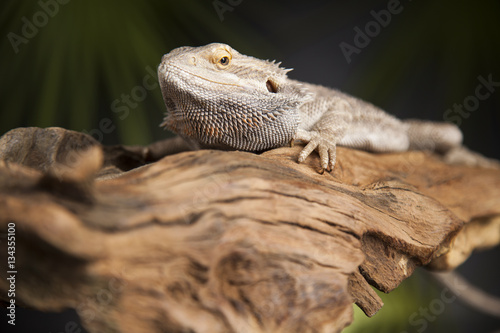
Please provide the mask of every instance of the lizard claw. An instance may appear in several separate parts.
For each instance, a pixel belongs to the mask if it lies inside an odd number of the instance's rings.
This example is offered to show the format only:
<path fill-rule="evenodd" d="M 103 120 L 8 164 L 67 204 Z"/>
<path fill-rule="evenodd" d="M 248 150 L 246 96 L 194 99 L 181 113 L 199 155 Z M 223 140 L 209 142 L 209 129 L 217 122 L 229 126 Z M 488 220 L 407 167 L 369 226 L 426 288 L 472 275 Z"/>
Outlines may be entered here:
<path fill-rule="evenodd" d="M 325 170 L 332 171 L 335 165 L 336 159 L 336 145 L 334 141 L 323 138 L 320 133 L 316 131 L 309 131 L 299 130 L 296 135 L 295 139 L 304 141 L 308 142 L 307 144 L 301 152 L 298 157 L 298 162 L 300 163 L 304 162 L 307 157 L 315 150 L 317 150 L 320 158 L 321 174 L 323 174 Z"/>

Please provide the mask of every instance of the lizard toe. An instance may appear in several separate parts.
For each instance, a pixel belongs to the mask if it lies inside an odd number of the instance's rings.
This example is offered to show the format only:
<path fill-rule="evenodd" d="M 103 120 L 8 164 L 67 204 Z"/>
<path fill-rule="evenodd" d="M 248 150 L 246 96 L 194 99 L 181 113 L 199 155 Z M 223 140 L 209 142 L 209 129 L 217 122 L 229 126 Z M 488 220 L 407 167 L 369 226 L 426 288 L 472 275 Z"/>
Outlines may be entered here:
<path fill-rule="evenodd" d="M 330 172 L 332 171 L 335 165 L 336 159 L 336 147 L 334 144 L 330 144 L 320 143 L 317 148 L 320 158 L 320 160 L 321 168 Z"/>
<path fill-rule="evenodd" d="M 315 140 L 312 140 L 303 148 L 298 157 L 298 162 L 300 163 L 304 162 L 307 157 L 317 148 L 318 144 Z"/>
<path fill-rule="evenodd" d="M 318 132 L 312 131 L 303 131 L 297 135 L 296 138 L 308 142 L 307 144 L 300 153 L 298 157 L 298 162 L 300 163 L 304 162 L 309 155 L 315 150 L 318 152 L 320 159 L 320 166 L 323 174 L 325 170 L 329 171 L 333 170 L 335 164 L 336 158 L 336 144 L 330 140 L 323 138 Z"/>

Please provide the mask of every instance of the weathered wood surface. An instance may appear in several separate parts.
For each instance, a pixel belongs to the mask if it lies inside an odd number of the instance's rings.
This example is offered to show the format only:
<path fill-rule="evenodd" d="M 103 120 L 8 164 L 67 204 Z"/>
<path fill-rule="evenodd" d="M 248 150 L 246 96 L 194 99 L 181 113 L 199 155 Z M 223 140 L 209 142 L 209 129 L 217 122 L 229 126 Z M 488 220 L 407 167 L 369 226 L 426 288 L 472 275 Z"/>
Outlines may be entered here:
<path fill-rule="evenodd" d="M 437 156 L 423 152 L 378 155 L 339 147 L 337 165 L 333 173 L 321 175 L 316 172 L 318 161 L 315 155 L 302 164 L 294 162 L 301 147 L 276 149 L 260 155 L 242 152 L 205 151 L 185 152 L 161 158 L 166 142 L 146 147 L 102 147 L 90 137 L 66 130 L 26 128 L 12 131 L 0 138 L 0 232 L 6 233 L 9 222 L 16 223 L 16 302 L 38 309 L 55 311 L 70 307 L 77 310 L 86 328 L 93 332 L 338 332 L 352 321 L 352 303 L 356 302 L 368 315 L 374 315 L 383 304 L 369 284 L 385 292 L 393 290 L 419 266 L 426 265 L 434 269 L 452 269 L 465 260 L 473 249 L 500 243 L 500 170 L 444 164 Z M 4 298 L 7 291 L 6 270 L 0 270 L 0 288 Z M 6 248 L 1 248 L 0 261 L 6 263 Z"/>

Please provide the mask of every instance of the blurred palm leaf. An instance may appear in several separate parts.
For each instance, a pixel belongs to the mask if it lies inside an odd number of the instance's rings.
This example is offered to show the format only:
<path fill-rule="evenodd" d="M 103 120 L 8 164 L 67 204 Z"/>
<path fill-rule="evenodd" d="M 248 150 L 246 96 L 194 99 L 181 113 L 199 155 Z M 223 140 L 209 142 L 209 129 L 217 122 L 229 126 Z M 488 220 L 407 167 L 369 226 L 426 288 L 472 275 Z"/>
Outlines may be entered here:
<path fill-rule="evenodd" d="M 101 131 L 100 122 L 102 118 L 110 118 L 118 133 L 103 133 L 106 140 L 128 144 L 143 144 L 152 141 L 152 133 L 158 132 L 164 107 L 158 87 L 152 90 L 145 89 L 147 94 L 144 98 L 144 77 L 148 75 L 148 88 L 157 80 L 154 74 L 162 55 L 174 47 L 194 43 L 200 44 L 217 36 L 228 36 L 228 32 L 220 22 L 211 2 L 192 1 L 71 1 L 64 5 L 58 5 L 57 13 L 48 19 L 48 23 L 38 28 L 38 33 L 26 43 L 13 46 L 7 37 L 0 44 L 2 58 L 2 78 L 0 88 L 4 95 L 2 99 L 3 106 L 0 115 L 0 133 L 19 126 L 60 126 L 80 131 Z M 45 11 L 38 2 L 10 1 L 5 4 L 1 14 L 3 31 L 12 32 L 22 37 L 23 16 L 33 23 L 33 16 Z M 44 0 L 44 3 L 57 4 L 57 1 Z M 132 102 L 126 101 L 128 94 Z"/>

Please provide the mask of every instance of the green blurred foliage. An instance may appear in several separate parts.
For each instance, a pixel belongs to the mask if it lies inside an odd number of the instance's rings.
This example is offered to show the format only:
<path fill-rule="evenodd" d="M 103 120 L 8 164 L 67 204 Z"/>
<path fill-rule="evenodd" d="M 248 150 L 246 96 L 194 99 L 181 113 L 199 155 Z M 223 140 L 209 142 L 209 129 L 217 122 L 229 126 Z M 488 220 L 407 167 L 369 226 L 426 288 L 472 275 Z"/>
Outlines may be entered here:
<path fill-rule="evenodd" d="M 79 131 L 89 132 L 106 143 L 146 144 L 162 135 L 158 127 L 165 109 L 157 83 L 156 70 L 162 55 L 173 48 L 187 44 L 196 44 L 222 36 L 235 38 L 236 32 L 224 28 L 215 12 L 212 3 L 208 1 L 120 1 L 70 0 L 14 1 L 2 2 L 1 27 L 4 37 L 0 45 L 2 79 L 0 89 L 2 93 L 0 119 L 0 134 L 18 126 L 59 126 Z"/>
<path fill-rule="evenodd" d="M 417 116 L 422 118 L 439 119 L 444 110 L 471 93 L 478 75 L 499 72 L 500 39 L 496 36 L 500 30 L 500 3 L 495 0 L 487 0 L 476 3 L 469 1 L 402 1 L 403 12 L 392 18 L 392 22 L 348 65 L 337 45 L 352 38 L 352 27 L 371 21 L 370 11 L 387 8 L 388 1 L 333 2 L 329 1 L 288 1 L 198 0 L 176 1 L 154 0 L 137 1 L 55 0 L 27 1 L 8 0 L 2 2 L 1 27 L 4 37 L 0 43 L 1 96 L 0 133 L 19 126 L 60 126 L 74 130 L 92 132 L 105 143 L 144 144 L 167 135 L 158 127 L 165 109 L 158 86 L 152 88 L 152 77 L 163 54 L 176 47 L 184 45 L 200 45 L 215 41 L 226 42 L 242 52 L 260 57 L 281 59 L 323 40 L 331 43 L 331 59 L 348 69 L 349 75 L 342 88 L 393 112 L 392 104 L 405 109 L 409 105 L 398 103 L 402 98 L 423 99 L 414 92 L 429 83 L 424 78 L 431 70 L 438 92 L 431 101 L 439 114 L 432 114 L 426 106 Z M 500 128 L 500 117 L 482 112 L 480 124 L 478 116 L 463 124 L 464 129 L 494 124 Z M 28 31 L 30 36 L 23 41 L 12 42 L 12 34 L 22 37 Z M 500 106 L 500 93 L 495 93 L 495 106 Z M 345 35 L 335 37 L 336 31 L 343 31 Z M 27 21 L 36 30 L 26 29 Z M 309 81 L 321 83 L 313 77 Z"/>
<path fill-rule="evenodd" d="M 343 333 L 357 333 L 361 332 L 378 333 L 403 333 L 424 332 L 428 333 L 451 332 L 458 332 L 457 327 L 450 316 L 452 312 L 450 305 L 440 300 L 441 294 L 443 287 L 439 286 L 428 274 L 424 274 L 423 270 L 416 270 L 411 277 L 401 283 L 401 285 L 389 294 L 385 294 L 375 289 L 378 295 L 382 300 L 384 304 L 382 308 L 377 314 L 370 318 L 365 315 L 358 307 L 354 305 L 354 322 L 344 330 Z M 447 292 L 446 297 L 452 297 L 452 294 Z M 444 304 L 438 308 L 435 303 Z"/>
<path fill-rule="evenodd" d="M 406 107 L 423 102 L 414 92 L 429 85 L 429 76 L 436 92 L 428 104 L 435 105 L 435 114 L 423 107 L 418 117 L 442 119 L 442 112 L 454 103 L 459 103 L 474 91 L 478 75 L 493 73 L 496 81 L 500 81 L 500 2 L 496 0 L 473 1 L 423 1 L 403 2 L 408 7 L 381 34 L 348 65 L 337 46 L 343 41 L 352 41 L 353 27 L 371 21 L 370 10 L 386 8 L 388 1 L 301 1 L 273 2 L 261 0 L 243 0 L 239 5 L 217 10 L 211 0 L 168 1 L 164 0 L 127 1 L 65 0 L 65 4 L 52 0 L 33 1 L 7 0 L 2 2 L 0 28 L 4 37 L 0 43 L 0 106 L 0 134 L 19 126 L 58 126 L 90 133 L 105 143 L 146 144 L 168 135 L 159 126 L 165 110 L 155 74 L 162 55 L 175 47 L 186 45 L 201 45 L 215 41 L 226 42 L 245 54 L 281 60 L 307 47 L 313 48 L 324 41 L 331 44 L 332 54 L 311 54 L 296 68 L 306 68 L 294 78 L 302 79 L 312 67 L 311 73 L 322 73 L 329 61 L 335 61 L 347 69 L 348 77 L 341 88 L 390 110 L 392 104 Z M 386 305 L 374 318 L 367 318 L 356 308 L 356 323 L 346 332 L 398 332 L 408 327 L 408 318 L 420 304 L 428 305 L 438 291 L 423 286 L 418 277 L 412 278 L 389 295 L 383 295 Z M 463 124 L 462 129 L 477 132 L 477 145 L 491 144 L 491 152 L 499 152 L 498 137 L 490 133 L 500 128 L 500 90 L 488 100 L 490 110 L 475 114 Z M 314 74 L 309 81 L 323 83 L 315 79 Z M 401 98 L 407 98 L 410 102 L 402 103 Z M 337 37 L 336 31 L 344 31 Z"/>

